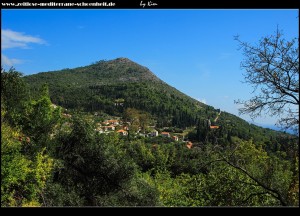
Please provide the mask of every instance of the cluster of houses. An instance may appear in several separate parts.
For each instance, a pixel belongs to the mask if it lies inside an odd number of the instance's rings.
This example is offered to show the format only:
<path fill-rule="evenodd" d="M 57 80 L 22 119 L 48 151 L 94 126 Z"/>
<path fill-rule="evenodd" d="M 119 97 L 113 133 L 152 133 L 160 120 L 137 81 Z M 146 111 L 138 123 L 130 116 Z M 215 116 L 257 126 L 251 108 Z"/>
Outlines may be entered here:
<path fill-rule="evenodd" d="M 122 128 L 121 122 L 118 120 L 106 120 L 108 121 L 104 121 L 101 125 L 101 123 L 97 123 L 96 126 L 97 126 L 95 130 L 99 132 L 100 133 L 105 133 L 114 132 L 118 126 L 119 129 L 121 127 Z M 129 133 L 124 133 L 128 131 L 126 129 L 124 126 L 124 129 L 121 129 L 117 131 L 124 132 L 123 135 L 127 135 Z"/>
<path fill-rule="evenodd" d="M 95 130 L 99 132 L 100 133 L 105 133 L 116 132 L 120 134 L 120 135 L 127 136 L 128 134 L 128 130 L 129 130 L 128 126 L 123 126 L 126 125 L 130 125 L 130 123 L 129 122 L 125 122 L 127 123 L 123 125 L 123 122 L 119 120 L 113 119 L 111 120 L 107 120 L 101 123 L 97 123 L 97 126 Z M 144 136 L 144 137 L 148 136 L 150 137 L 154 137 L 158 136 L 158 131 L 156 130 L 154 130 L 147 134 L 144 134 L 139 130 L 137 131 L 140 136 Z"/>
<path fill-rule="evenodd" d="M 96 126 L 95 130 L 99 132 L 99 133 L 103 133 L 107 134 L 112 132 L 116 132 L 121 135 L 123 136 L 127 136 L 129 128 L 125 125 L 130 125 L 129 121 L 128 123 L 127 121 L 124 125 L 122 121 L 115 119 L 110 119 L 112 120 L 107 120 L 101 123 L 97 123 Z M 170 138 L 175 141 L 179 141 L 179 137 L 174 135 L 172 135 L 168 132 L 161 132 L 159 135 L 159 132 L 157 130 L 153 129 L 148 133 L 142 133 L 140 129 L 137 131 L 137 135 L 145 137 L 156 137 L 160 135 L 161 136 Z M 192 148 L 192 142 L 188 141 L 186 141 L 186 145 L 188 149 Z"/>
<path fill-rule="evenodd" d="M 127 136 L 128 134 L 129 128 L 125 125 L 130 125 L 130 122 L 125 122 L 124 124 L 121 120 L 115 119 L 111 119 L 105 121 L 101 123 L 97 123 L 96 126 L 95 131 L 106 134 L 113 132 L 117 132 L 119 134 L 123 136 Z M 136 134 L 136 135 L 144 137 L 155 137 L 159 136 L 171 138 L 173 140 L 177 142 L 180 141 L 178 136 L 172 135 L 168 132 L 163 132 L 159 133 L 158 131 L 154 129 L 154 125 L 153 128 L 149 133 L 144 133 L 139 129 Z M 186 143 L 186 147 L 190 149 L 191 149 L 193 145 L 192 142 L 188 141 L 184 141 Z M 62 113 L 62 116 L 66 118 L 70 118 L 73 116 L 70 114 L 66 113 Z M 116 100 L 117 105 L 118 105 L 122 106 L 124 101 L 120 100 Z M 55 108 L 59 107 L 56 105 L 51 103 L 51 107 Z M 66 126 L 70 126 L 70 123 L 67 122 L 63 124 Z M 95 116 L 98 116 L 98 113 L 96 111 Z M 67 109 L 64 110 L 67 111 Z M 156 145 L 158 144 L 153 144 Z M 183 141 L 183 137 L 182 140 Z"/>

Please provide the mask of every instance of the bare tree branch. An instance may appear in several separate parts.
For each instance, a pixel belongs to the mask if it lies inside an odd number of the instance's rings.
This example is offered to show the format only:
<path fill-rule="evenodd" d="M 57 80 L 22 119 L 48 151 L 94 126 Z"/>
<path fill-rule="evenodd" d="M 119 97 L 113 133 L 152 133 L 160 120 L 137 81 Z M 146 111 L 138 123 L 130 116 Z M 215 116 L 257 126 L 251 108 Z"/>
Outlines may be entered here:
<path fill-rule="evenodd" d="M 239 49 L 242 51 L 245 58 L 241 63 L 241 68 L 245 70 L 244 76 L 245 78 L 244 82 L 253 86 L 253 93 L 260 92 L 248 101 L 238 100 L 234 102 L 245 106 L 239 109 L 240 114 L 249 114 L 253 119 L 265 113 L 274 116 L 276 115 L 280 117 L 278 123 L 280 125 L 286 129 L 292 129 L 297 130 L 299 126 L 299 45 L 299 41 L 296 37 L 290 41 L 285 40 L 282 33 L 277 29 L 274 35 L 264 37 L 259 41 L 258 45 L 253 46 L 248 43 L 241 41 L 238 36 L 234 39 L 239 42 Z"/>

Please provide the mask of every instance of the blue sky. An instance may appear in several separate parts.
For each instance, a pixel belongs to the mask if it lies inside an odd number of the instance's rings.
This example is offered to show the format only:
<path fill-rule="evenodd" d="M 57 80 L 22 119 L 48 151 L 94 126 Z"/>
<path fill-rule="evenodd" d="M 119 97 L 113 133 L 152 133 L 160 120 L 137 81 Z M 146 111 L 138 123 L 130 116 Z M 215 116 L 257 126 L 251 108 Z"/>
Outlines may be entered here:
<path fill-rule="evenodd" d="M 32 9 L 30 10 L 2 10 L 1 45 L 1 65 L 8 69 L 11 65 L 26 75 L 49 71 L 88 65 L 99 60 L 108 60 L 120 57 L 126 57 L 138 63 L 147 67 L 160 78 L 174 87 L 192 97 L 222 110 L 238 115 L 238 107 L 234 103 L 234 99 L 247 99 L 251 97 L 252 88 L 241 82 L 243 78 L 240 63 L 243 57 L 237 43 L 233 38 L 238 34 L 241 40 L 256 44 L 261 37 L 272 34 L 277 28 L 282 29 L 287 40 L 299 36 L 298 10 L 228 10 L 140 10 L 65 10 L 61 9 L 41 10 Z M 269 117 L 254 120 L 259 124 L 274 124 L 276 119 Z M 251 119 L 247 116 L 240 116 L 247 120 Z"/>

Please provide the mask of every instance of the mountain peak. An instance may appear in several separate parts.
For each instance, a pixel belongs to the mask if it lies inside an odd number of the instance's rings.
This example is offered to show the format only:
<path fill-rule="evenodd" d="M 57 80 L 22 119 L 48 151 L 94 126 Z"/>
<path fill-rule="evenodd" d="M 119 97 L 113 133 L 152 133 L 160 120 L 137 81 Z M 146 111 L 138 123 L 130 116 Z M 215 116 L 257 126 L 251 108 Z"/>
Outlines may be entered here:
<path fill-rule="evenodd" d="M 114 61 L 117 62 L 132 63 L 136 63 L 131 60 L 125 57 L 120 57 L 118 58 L 117 58 L 113 60 L 110 61 Z"/>
<path fill-rule="evenodd" d="M 140 68 L 142 68 L 148 70 L 149 70 L 148 68 L 139 64 L 128 58 L 124 57 L 120 57 L 112 60 L 108 60 L 107 62 L 113 64 L 124 64 L 124 65 L 129 67 L 134 66 L 134 67 L 136 66 Z"/>
<path fill-rule="evenodd" d="M 114 78 L 110 81 L 114 82 L 140 82 L 147 81 L 162 82 L 157 76 L 146 67 L 139 64 L 125 57 L 120 57 L 115 59 L 106 61 L 99 61 L 100 65 L 91 65 L 91 66 L 95 72 L 96 71 L 99 75 L 100 72 L 102 74 L 101 78 L 104 77 L 110 77 Z"/>

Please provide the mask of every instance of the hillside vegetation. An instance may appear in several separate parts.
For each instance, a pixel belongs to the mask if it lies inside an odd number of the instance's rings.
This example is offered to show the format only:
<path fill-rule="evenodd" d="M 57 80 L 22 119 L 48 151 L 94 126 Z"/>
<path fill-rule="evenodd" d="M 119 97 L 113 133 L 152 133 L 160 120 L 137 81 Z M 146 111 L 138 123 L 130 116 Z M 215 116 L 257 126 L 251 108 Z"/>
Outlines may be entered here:
<path fill-rule="evenodd" d="M 49 86 L 50 97 L 52 102 L 65 108 L 75 110 L 79 110 L 92 113 L 97 112 L 101 112 L 117 116 L 122 116 L 122 113 L 128 108 L 133 108 L 145 111 L 151 114 L 159 127 L 172 127 L 183 128 L 193 126 L 203 122 L 207 119 L 213 121 L 219 111 L 211 106 L 202 103 L 182 93 L 173 87 L 170 86 L 158 78 L 148 69 L 126 58 L 118 58 L 118 59 L 107 61 L 100 61 L 88 66 L 71 69 L 64 69 L 60 71 L 56 71 L 40 73 L 23 77 L 28 84 L 35 95 L 44 83 Z M 249 123 L 233 115 L 223 111 L 217 123 L 241 138 L 247 139 L 251 137 L 261 140 L 261 135 L 269 138 L 279 133 L 267 129 L 263 129 L 254 125 L 249 125 Z"/>
<path fill-rule="evenodd" d="M 120 58 L 109 61 L 100 61 L 89 66 L 52 72 L 46 72 L 24 77 L 12 68 L 9 72 L 1 70 L 1 206 L 195 206 L 299 206 L 299 137 L 255 126 L 231 114 L 201 103 L 180 92 L 162 81 L 146 68 L 124 58 Z"/>

